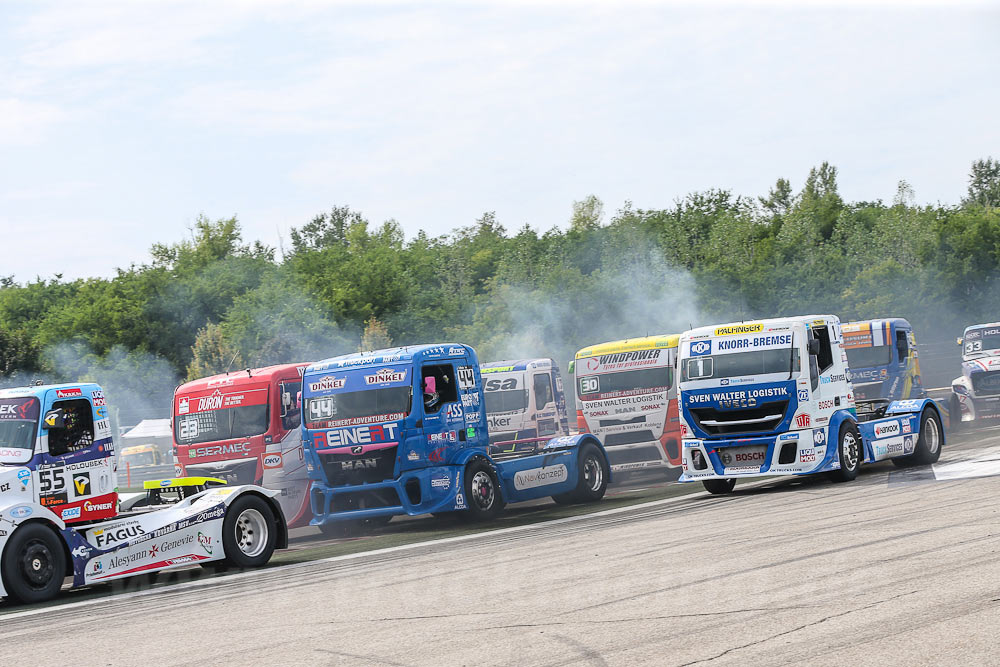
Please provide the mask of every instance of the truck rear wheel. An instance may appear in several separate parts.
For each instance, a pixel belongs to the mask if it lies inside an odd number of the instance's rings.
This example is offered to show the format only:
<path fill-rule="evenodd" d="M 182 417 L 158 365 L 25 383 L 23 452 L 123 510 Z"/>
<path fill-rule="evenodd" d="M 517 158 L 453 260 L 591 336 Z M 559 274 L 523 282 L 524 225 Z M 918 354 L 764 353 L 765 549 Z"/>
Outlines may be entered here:
<path fill-rule="evenodd" d="M 274 551 L 277 534 L 274 514 L 269 504 L 259 496 L 246 494 L 235 499 L 228 509 L 223 525 L 223 533 L 222 537 L 226 564 L 240 568 L 260 567 L 269 561 Z"/>
<path fill-rule="evenodd" d="M 491 466 L 481 459 L 475 459 L 466 466 L 463 487 L 466 498 L 467 509 L 459 515 L 470 521 L 487 521 L 495 519 L 503 509 L 504 504 L 498 479 Z"/>
<path fill-rule="evenodd" d="M 18 528 L 10 538 L 4 551 L 1 564 L 4 586 L 10 600 L 22 603 L 37 603 L 54 598 L 59 592 L 66 574 L 66 557 L 61 538 L 51 529 L 41 523 L 29 523 Z"/>
<path fill-rule="evenodd" d="M 841 426 L 838 439 L 838 458 L 841 468 L 830 472 L 830 478 L 836 482 L 852 481 L 856 478 L 863 458 L 863 446 L 859 431 L 854 425 L 849 423 Z"/>
<path fill-rule="evenodd" d="M 578 458 L 578 482 L 576 488 L 572 491 L 551 497 L 558 504 L 563 504 L 593 502 L 601 499 L 606 493 L 609 475 L 609 464 L 600 449 L 591 443 L 586 443 L 580 450 Z"/>
<path fill-rule="evenodd" d="M 938 413 L 932 408 L 926 408 L 921 416 L 921 424 L 919 436 L 916 444 L 914 453 L 910 457 L 915 465 L 927 465 L 937 462 L 940 456 L 943 439 L 942 435 L 943 431 Z"/>
<path fill-rule="evenodd" d="M 949 401 L 949 430 L 954 433 L 961 431 L 963 426 L 962 419 L 962 412 L 960 402 L 957 396 L 953 392 Z"/>
<path fill-rule="evenodd" d="M 714 495 L 725 495 L 732 492 L 736 484 L 736 479 L 730 479 L 711 479 L 702 481 L 704 488 L 710 493 Z"/>

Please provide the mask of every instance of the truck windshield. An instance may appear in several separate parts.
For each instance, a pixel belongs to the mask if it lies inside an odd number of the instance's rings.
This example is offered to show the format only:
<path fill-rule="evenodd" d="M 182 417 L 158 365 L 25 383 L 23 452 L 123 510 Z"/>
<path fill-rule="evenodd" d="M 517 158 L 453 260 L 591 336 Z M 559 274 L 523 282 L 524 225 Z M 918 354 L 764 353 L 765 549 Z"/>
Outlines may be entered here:
<path fill-rule="evenodd" d="M 1000 350 L 1000 328 L 994 327 L 986 329 L 971 330 L 966 332 L 964 337 L 963 354 L 967 356 L 977 356 L 981 353 L 993 350 Z"/>
<path fill-rule="evenodd" d="M 667 390 L 672 386 L 673 378 L 673 368 L 669 366 L 662 366 L 653 368 L 609 373 L 597 375 L 581 376 L 578 381 L 579 385 L 579 396 L 586 397 L 638 390 Z"/>
<path fill-rule="evenodd" d="M 180 444 L 193 444 L 247 437 L 263 434 L 268 428 L 268 404 L 217 409 L 175 416 L 175 439 Z"/>
<path fill-rule="evenodd" d="M 358 424 L 376 423 L 399 420 L 409 414 L 411 408 L 412 392 L 409 386 L 390 387 L 352 392 L 346 392 L 308 399 L 306 407 L 306 427 L 312 429 L 330 428 Z"/>
<path fill-rule="evenodd" d="M 682 381 L 716 378 L 727 378 L 768 374 L 797 372 L 801 369 L 798 348 L 777 348 L 765 350 L 742 352 L 709 356 L 698 356 L 685 359 L 682 368 Z"/>
<path fill-rule="evenodd" d="M 485 394 L 485 405 L 487 413 L 494 413 L 516 411 L 524 411 L 527 407 L 527 394 L 525 390 L 521 389 L 507 390 L 487 391 Z"/>
<path fill-rule="evenodd" d="M 868 347 L 846 348 L 849 366 L 856 369 L 868 368 L 890 364 L 892 355 L 892 346 L 872 346 Z"/>
<path fill-rule="evenodd" d="M 39 401 L 34 397 L 23 397 L 19 398 L 6 398 L 0 399 L 0 449 L 32 450 L 39 416 Z"/>

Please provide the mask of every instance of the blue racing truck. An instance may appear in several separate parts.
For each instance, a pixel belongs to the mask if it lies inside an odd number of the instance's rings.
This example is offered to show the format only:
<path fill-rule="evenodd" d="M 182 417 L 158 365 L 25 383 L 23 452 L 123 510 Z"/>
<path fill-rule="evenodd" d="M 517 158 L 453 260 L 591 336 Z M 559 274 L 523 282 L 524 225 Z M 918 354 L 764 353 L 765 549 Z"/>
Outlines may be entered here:
<path fill-rule="evenodd" d="M 729 493 L 738 479 L 826 472 L 837 481 L 854 480 L 861 464 L 890 459 L 899 467 L 936 462 L 945 441 L 940 410 L 932 399 L 855 399 L 839 320 L 834 315 L 819 315 L 736 323 L 690 330 L 681 335 L 679 357 L 683 471 L 680 482 L 701 481 L 710 493 Z"/>
<path fill-rule="evenodd" d="M 476 352 L 470 346 L 457 344 L 411 346 L 335 357 L 309 365 L 303 377 L 303 436 L 307 468 L 313 481 L 310 498 L 314 517 L 311 522 L 326 533 L 337 534 L 349 525 L 386 523 L 394 515 L 456 512 L 469 519 L 486 520 L 495 517 L 507 502 L 516 502 L 551 496 L 558 502 L 584 502 L 602 499 L 611 476 L 605 451 L 599 440 L 590 434 L 557 437 L 505 455 L 490 453 L 483 383 Z"/>

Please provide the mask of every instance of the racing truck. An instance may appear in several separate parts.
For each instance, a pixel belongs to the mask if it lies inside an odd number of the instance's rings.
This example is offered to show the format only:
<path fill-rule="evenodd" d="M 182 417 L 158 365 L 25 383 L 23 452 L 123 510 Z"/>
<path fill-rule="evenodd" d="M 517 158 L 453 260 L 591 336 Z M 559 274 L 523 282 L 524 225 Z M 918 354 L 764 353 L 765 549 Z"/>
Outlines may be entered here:
<path fill-rule="evenodd" d="M 482 375 L 491 451 L 502 453 L 533 447 L 534 443 L 555 436 L 569 434 L 569 427 L 562 379 L 556 361 L 547 358 L 484 363 L 479 367 Z"/>
<path fill-rule="evenodd" d="M 896 400 L 884 398 L 856 399 L 851 381 L 840 322 L 833 315 L 811 315 L 699 328 L 681 334 L 679 351 L 681 427 L 684 437 L 682 482 L 700 481 L 711 494 L 731 493 L 738 479 L 766 476 L 828 473 L 836 482 L 855 479 L 861 464 L 890 459 L 899 467 L 936 462 L 944 444 L 941 412 L 933 400 L 926 398 Z"/>
<path fill-rule="evenodd" d="M 119 512 L 114 458 L 115 444 L 103 390 L 93 383 L 30 386 L 0 390 L 0 596 L 16 602 L 35 603 L 56 597 L 68 576 L 74 588 L 139 575 L 150 577 L 160 571 L 198 564 L 250 567 L 266 564 L 275 549 L 287 546 L 287 530 L 276 492 L 252 485 L 204 488 L 170 504 L 147 504 L 133 511 Z M 176 480 L 163 480 L 163 486 L 176 486 Z"/>
<path fill-rule="evenodd" d="M 952 393 L 950 399 L 951 412 L 954 416 L 951 421 L 953 428 L 960 428 L 964 423 L 1000 419 L 1000 321 L 989 324 L 978 324 L 967 327 L 958 342 L 962 347 L 962 375 L 952 381 Z"/>
<path fill-rule="evenodd" d="M 189 382 L 178 387 L 174 392 L 172 412 L 176 476 L 207 476 L 225 479 L 231 484 L 256 484 L 279 492 L 278 499 L 291 527 L 303 525 L 309 522 L 308 479 L 301 440 L 300 413 L 302 375 L 307 363 L 295 363 L 225 373 Z"/>
<path fill-rule="evenodd" d="M 674 381 L 678 335 L 658 335 L 604 343 L 581 349 L 575 356 L 574 367 L 578 430 L 598 436 L 608 451 L 612 470 L 616 473 L 651 468 L 666 469 L 677 468 L 681 466 L 680 435 L 676 387 Z"/>
<path fill-rule="evenodd" d="M 853 322 L 842 324 L 843 346 L 848 358 L 850 377 L 856 400 L 881 399 L 901 399 L 922 398 L 927 395 L 922 385 L 916 340 L 911 327 L 907 320 L 900 318 L 890 318 Z"/>
<path fill-rule="evenodd" d="M 604 448 L 594 435 L 561 436 L 533 444 L 533 449 L 494 454 L 490 452 L 483 380 L 475 350 L 467 345 L 445 343 L 396 348 L 336 357 L 309 365 L 303 377 L 303 435 L 307 467 L 313 483 L 310 494 L 314 525 L 330 535 L 361 524 L 382 525 L 396 515 L 455 514 L 474 521 L 496 518 L 505 504 L 550 496 L 560 503 L 597 501 L 604 496 L 611 475 Z"/>

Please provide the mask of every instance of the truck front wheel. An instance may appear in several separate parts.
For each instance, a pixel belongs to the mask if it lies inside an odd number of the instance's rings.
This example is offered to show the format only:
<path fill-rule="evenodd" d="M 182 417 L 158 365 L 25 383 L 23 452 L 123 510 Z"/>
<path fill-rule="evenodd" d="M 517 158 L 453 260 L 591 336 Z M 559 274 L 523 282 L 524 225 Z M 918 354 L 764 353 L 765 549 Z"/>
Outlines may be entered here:
<path fill-rule="evenodd" d="M 2 558 L 3 581 L 9 598 L 13 601 L 23 603 L 37 603 L 54 598 L 59 592 L 66 574 L 66 558 L 61 539 L 53 530 L 39 523 L 29 523 L 16 530 L 8 542 Z"/>
<path fill-rule="evenodd" d="M 252 494 L 245 494 L 233 501 L 228 510 L 223 525 L 223 544 L 225 556 L 225 564 L 240 568 L 259 567 L 268 562 L 273 554 L 277 535 L 274 513 L 268 503 L 260 497 Z"/>
<path fill-rule="evenodd" d="M 703 480 L 702 482 L 705 490 L 714 495 L 725 495 L 732 492 L 736 484 L 736 479 L 729 478 L 731 479 L 717 479 Z"/>
<path fill-rule="evenodd" d="M 838 482 L 851 481 L 857 477 L 863 456 L 863 446 L 859 431 L 851 424 L 843 424 L 840 429 L 838 441 L 838 457 L 840 464 L 839 470 L 831 471 L 830 476 L 833 481 Z"/>
<path fill-rule="evenodd" d="M 466 467 L 463 488 L 466 497 L 465 501 L 468 509 L 460 514 L 463 518 L 473 521 L 487 521 L 496 518 L 502 510 L 504 505 L 497 476 L 490 466 L 480 458 L 470 462 Z"/>

